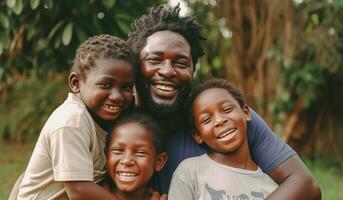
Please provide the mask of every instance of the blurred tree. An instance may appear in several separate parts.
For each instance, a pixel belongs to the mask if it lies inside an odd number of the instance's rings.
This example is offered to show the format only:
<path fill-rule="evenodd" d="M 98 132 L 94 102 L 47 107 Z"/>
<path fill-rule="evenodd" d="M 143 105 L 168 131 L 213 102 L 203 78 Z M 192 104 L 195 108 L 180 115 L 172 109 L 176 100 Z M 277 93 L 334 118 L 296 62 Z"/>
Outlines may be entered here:
<path fill-rule="evenodd" d="M 65 72 L 70 69 L 77 46 L 89 37 L 98 34 L 111 34 L 125 38 L 130 30 L 130 23 L 137 17 L 146 12 L 148 8 L 161 2 L 161 0 L 132 0 L 128 1 L 106 0 L 28 0 L 2 0 L 0 4 L 0 110 L 0 137 L 9 140 L 25 140 L 29 138 L 34 138 L 38 135 L 42 125 L 52 110 L 65 98 L 66 82 L 61 77 L 66 76 Z"/>
<path fill-rule="evenodd" d="M 75 0 L 71 1 L 67 0 L 32 0 L 28 1 L 20 0 L 5 0 L 0 2 L 0 47 L 1 63 L 0 81 L 4 80 L 6 75 L 10 72 L 17 71 L 21 72 L 26 71 L 32 68 L 38 68 L 41 72 L 54 70 L 58 71 L 62 71 L 69 68 L 71 64 L 75 49 L 79 44 L 92 35 L 106 33 L 115 35 L 125 38 L 130 29 L 130 23 L 137 17 L 146 11 L 148 7 L 159 2 L 158 0 L 149 0 L 145 1 L 137 0 L 127 1 L 105 0 Z"/>
<path fill-rule="evenodd" d="M 327 133 L 332 132 L 336 144 L 342 136 L 338 130 L 337 121 L 341 120 L 343 89 L 343 62 L 342 57 L 343 35 L 343 2 L 339 0 L 289 0 L 285 1 L 279 0 L 233 0 L 229 1 L 209 0 L 187 0 L 192 12 L 198 15 L 200 23 L 205 26 L 205 34 L 208 38 L 207 48 L 207 57 L 201 60 L 201 67 L 197 74 L 198 81 L 210 76 L 223 77 L 233 82 L 242 89 L 249 104 L 263 116 L 282 136 L 285 141 L 294 143 L 295 146 L 304 147 L 306 143 L 314 148 L 317 134 L 329 126 L 335 128 Z M 342 156 L 342 152 L 336 152 Z"/>

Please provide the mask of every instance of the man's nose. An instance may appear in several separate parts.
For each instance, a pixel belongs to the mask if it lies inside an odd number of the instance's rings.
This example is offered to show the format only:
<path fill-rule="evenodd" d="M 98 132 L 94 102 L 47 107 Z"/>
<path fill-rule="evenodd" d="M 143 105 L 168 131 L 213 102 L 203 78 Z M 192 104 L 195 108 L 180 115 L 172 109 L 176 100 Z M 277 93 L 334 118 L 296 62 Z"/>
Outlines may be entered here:
<path fill-rule="evenodd" d="M 168 59 L 164 61 L 161 65 L 158 72 L 160 76 L 162 76 L 168 78 L 172 77 L 176 75 L 176 72 L 173 66 L 172 65 L 172 61 Z"/>

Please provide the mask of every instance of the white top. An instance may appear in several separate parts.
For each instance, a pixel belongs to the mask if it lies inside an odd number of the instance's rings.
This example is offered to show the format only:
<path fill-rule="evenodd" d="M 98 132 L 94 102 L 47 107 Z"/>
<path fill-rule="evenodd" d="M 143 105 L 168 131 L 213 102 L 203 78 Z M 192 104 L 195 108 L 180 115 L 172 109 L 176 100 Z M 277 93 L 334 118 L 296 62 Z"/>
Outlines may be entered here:
<path fill-rule="evenodd" d="M 169 200 L 234 200 L 238 199 L 243 200 L 247 200 L 251 199 L 256 200 L 261 200 L 266 198 L 269 194 L 275 190 L 278 186 L 272 179 L 259 168 L 255 171 L 236 168 L 221 164 L 209 158 L 207 154 L 204 154 L 200 156 L 189 158 L 181 162 L 174 173 L 168 195 Z"/>

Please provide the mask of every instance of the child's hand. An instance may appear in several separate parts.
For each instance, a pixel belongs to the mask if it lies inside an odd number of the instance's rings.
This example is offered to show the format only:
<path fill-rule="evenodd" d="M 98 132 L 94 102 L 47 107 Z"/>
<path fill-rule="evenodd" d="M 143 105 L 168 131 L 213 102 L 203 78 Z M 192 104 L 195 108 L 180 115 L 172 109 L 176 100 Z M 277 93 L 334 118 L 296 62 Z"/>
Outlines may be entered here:
<path fill-rule="evenodd" d="M 151 196 L 150 200 L 167 200 L 168 198 L 167 194 L 164 194 L 160 195 L 159 192 L 154 191 L 152 188 L 149 188 L 148 191 L 151 195 Z"/>
<path fill-rule="evenodd" d="M 151 196 L 151 199 L 149 200 L 167 200 L 168 198 L 167 194 L 163 194 L 161 195 L 157 192 L 153 192 Z"/>

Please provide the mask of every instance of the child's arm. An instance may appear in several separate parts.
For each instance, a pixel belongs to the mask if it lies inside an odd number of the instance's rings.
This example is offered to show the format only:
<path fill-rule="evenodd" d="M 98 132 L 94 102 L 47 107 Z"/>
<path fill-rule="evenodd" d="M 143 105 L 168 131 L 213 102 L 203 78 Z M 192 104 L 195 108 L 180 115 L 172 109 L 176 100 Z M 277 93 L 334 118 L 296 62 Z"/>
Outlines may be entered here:
<path fill-rule="evenodd" d="M 86 181 L 68 181 L 63 183 L 65 183 L 66 190 L 69 198 L 73 200 L 79 200 L 77 199 L 84 200 L 98 200 L 96 199 L 103 200 L 117 200 L 117 198 L 108 191 L 103 188 L 95 183 L 94 182 Z"/>
<path fill-rule="evenodd" d="M 99 185 L 93 182 L 89 181 L 67 181 L 63 183 L 66 187 L 67 193 L 69 198 L 75 200 L 80 199 L 84 200 L 91 199 L 115 200 L 117 199 L 114 195 L 109 192 Z"/>
<path fill-rule="evenodd" d="M 119 200 L 119 198 L 117 198 L 108 191 L 103 188 L 95 183 L 94 182 L 86 181 L 69 181 L 64 183 L 67 191 L 68 197 L 72 200 Z M 164 195 L 160 196 L 158 192 L 153 192 L 153 193 L 150 200 L 167 200 L 167 199 L 166 195 Z"/>

